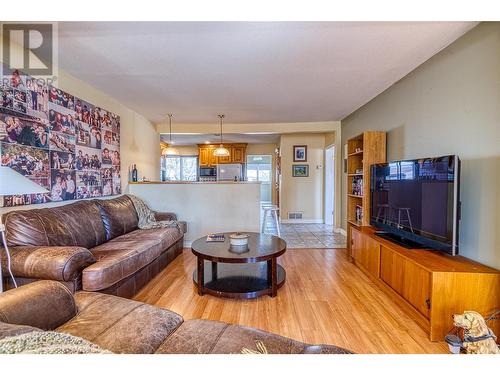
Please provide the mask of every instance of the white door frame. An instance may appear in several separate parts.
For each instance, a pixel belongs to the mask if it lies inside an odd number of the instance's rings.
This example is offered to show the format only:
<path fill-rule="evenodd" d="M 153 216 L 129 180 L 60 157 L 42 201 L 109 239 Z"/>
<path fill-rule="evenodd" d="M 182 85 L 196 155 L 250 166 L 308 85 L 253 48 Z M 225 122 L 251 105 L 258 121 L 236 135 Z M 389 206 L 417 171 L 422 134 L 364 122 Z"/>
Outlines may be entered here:
<path fill-rule="evenodd" d="M 325 180 L 324 197 L 324 220 L 325 224 L 334 226 L 335 220 L 335 155 L 335 145 L 330 145 L 325 150 L 325 172 L 324 176 Z"/>

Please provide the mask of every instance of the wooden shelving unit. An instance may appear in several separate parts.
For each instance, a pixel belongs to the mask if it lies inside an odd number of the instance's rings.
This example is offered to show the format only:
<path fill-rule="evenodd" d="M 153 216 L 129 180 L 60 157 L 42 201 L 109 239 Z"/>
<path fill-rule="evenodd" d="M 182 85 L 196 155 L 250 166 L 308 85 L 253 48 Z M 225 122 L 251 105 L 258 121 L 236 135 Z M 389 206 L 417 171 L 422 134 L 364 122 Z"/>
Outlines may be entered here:
<path fill-rule="evenodd" d="M 347 223 L 347 244 L 350 251 L 351 245 L 351 226 L 358 227 L 365 226 L 369 226 L 370 220 L 370 166 L 373 164 L 386 162 L 386 133 L 379 131 L 368 131 L 352 138 L 347 141 Z M 353 181 L 361 180 L 363 185 L 362 194 L 353 194 Z M 356 214 L 357 206 L 362 214 L 361 221 L 357 219 Z"/>

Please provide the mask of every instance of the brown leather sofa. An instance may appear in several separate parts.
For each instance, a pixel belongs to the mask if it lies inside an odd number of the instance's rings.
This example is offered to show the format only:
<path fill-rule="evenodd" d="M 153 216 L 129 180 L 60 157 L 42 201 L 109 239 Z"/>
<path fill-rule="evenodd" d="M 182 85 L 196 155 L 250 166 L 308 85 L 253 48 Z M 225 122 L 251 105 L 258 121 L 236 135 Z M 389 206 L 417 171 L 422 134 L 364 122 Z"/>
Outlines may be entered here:
<path fill-rule="evenodd" d="M 138 217 L 131 199 L 127 196 L 110 199 L 80 201 L 59 207 L 18 211 L 12 211 L 2 216 L 6 227 L 6 236 L 12 259 L 12 270 L 19 286 L 39 280 L 54 280 L 62 282 L 73 292 L 78 290 L 95 291 L 127 297 L 133 296 L 150 280 L 182 252 L 185 222 L 181 231 L 176 228 L 165 228 L 145 230 L 138 229 Z M 177 220 L 174 213 L 155 213 L 157 220 Z"/>
<path fill-rule="evenodd" d="M 39 281 L 0 294 L 0 338 L 14 336 L 36 330 L 53 330 L 81 337 L 115 353 L 135 353 L 139 354 L 154 353 L 200 354 L 217 353 L 240 353 L 243 348 L 257 350 L 256 342 L 261 341 L 270 354 L 348 354 L 348 350 L 329 345 L 310 345 L 256 329 L 207 320 L 192 320 L 184 321 L 181 316 L 171 311 L 142 303 L 106 294 L 80 291 L 73 295 L 62 283 L 51 281 Z"/>

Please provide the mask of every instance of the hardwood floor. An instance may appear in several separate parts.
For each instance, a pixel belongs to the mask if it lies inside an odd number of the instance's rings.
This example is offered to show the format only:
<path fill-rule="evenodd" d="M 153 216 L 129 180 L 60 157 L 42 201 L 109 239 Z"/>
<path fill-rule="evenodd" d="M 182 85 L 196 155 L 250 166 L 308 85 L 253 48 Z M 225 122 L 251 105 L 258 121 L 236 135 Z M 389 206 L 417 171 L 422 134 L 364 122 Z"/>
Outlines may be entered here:
<path fill-rule="evenodd" d="M 287 280 L 274 299 L 266 296 L 253 300 L 228 300 L 205 295 L 201 297 L 196 293 L 192 280 L 192 274 L 196 265 L 196 259 L 189 249 L 185 249 L 182 255 L 177 258 L 138 294 L 134 299 L 172 310 L 182 315 L 186 319 L 213 319 L 258 328 L 298 340 L 317 344 L 321 343 L 338 345 L 359 353 L 448 353 L 446 343 L 433 343 L 419 326 L 356 267 L 348 261 L 345 249 L 291 249 L 278 261 L 287 270 Z"/>

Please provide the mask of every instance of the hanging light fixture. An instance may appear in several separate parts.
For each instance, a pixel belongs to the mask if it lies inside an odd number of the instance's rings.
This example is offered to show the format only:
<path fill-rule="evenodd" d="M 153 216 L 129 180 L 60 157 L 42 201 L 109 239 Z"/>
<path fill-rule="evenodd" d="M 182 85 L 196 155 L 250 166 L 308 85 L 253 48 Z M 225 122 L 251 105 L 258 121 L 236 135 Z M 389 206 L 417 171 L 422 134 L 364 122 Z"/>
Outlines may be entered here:
<path fill-rule="evenodd" d="M 178 155 L 178 151 L 174 148 L 172 146 L 173 143 L 172 138 L 172 120 L 173 114 L 169 113 L 168 115 L 169 119 L 169 142 L 167 146 L 168 147 L 163 148 L 162 153 L 163 156 L 167 156 Z"/>
<path fill-rule="evenodd" d="M 230 153 L 228 149 L 223 146 L 222 131 L 223 118 L 225 117 L 224 114 L 219 114 L 221 115 L 218 115 L 220 119 L 220 146 L 215 149 L 213 155 L 217 157 L 226 157 L 230 156 Z"/>

